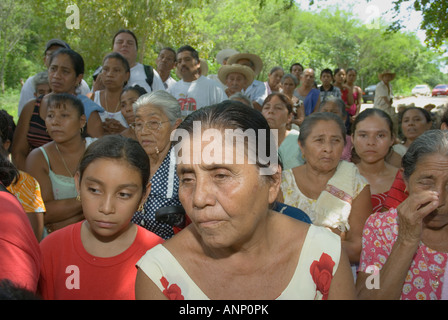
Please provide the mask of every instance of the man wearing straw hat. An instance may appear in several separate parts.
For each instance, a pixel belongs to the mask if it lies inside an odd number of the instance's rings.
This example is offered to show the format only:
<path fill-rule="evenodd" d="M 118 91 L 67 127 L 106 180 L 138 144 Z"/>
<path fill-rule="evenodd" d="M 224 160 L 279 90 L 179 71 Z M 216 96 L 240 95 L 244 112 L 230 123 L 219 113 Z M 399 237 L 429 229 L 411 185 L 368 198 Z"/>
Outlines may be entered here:
<path fill-rule="evenodd" d="M 228 97 L 229 97 L 236 93 L 241 92 L 247 88 L 253 81 L 255 77 L 255 74 L 252 69 L 246 66 L 237 64 L 231 65 L 224 65 L 219 69 L 218 74 L 219 80 L 227 86 L 225 91 Z"/>
<path fill-rule="evenodd" d="M 254 54 L 246 53 L 240 53 L 230 57 L 227 62 L 227 65 L 238 64 L 247 66 L 251 68 L 254 72 L 256 78 L 261 71 L 263 67 L 263 63 L 260 57 Z M 254 108 L 261 111 L 261 106 L 268 95 L 267 89 L 263 82 L 258 80 L 254 80 L 245 91 L 244 94 L 250 98 L 253 102 Z"/>
<path fill-rule="evenodd" d="M 224 49 L 219 51 L 216 56 L 216 61 L 222 66 L 226 65 L 229 58 L 231 56 L 239 53 L 237 50 L 228 48 L 229 49 Z M 219 79 L 218 74 L 211 74 L 207 76 L 207 77 L 212 80 L 216 81 L 224 90 L 225 88 L 225 83 L 221 82 Z"/>
<path fill-rule="evenodd" d="M 392 106 L 393 100 L 393 94 L 392 87 L 390 83 L 395 78 L 396 74 L 388 70 L 387 70 L 379 75 L 380 82 L 376 86 L 374 102 L 374 108 L 378 108 L 383 110 L 391 116 L 395 115 L 395 111 Z"/>

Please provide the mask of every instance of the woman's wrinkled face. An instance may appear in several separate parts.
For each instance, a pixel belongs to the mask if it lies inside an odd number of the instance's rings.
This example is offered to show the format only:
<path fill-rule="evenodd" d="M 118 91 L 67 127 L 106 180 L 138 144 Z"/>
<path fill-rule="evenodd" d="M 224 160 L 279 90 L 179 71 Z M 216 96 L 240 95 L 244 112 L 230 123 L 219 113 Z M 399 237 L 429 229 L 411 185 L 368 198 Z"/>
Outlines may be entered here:
<path fill-rule="evenodd" d="M 286 128 L 286 125 L 291 121 L 292 117 L 292 113 L 289 113 L 285 103 L 277 96 L 273 96 L 270 100 L 263 105 L 262 110 L 263 115 L 266 119 L 271 129 L 277 129 Z"/>
<path fill-rule="evenodd" d="M 411 175 L 406 183 L 410 196 L 430 191 L 437 192 L 439 199 L 438 208 L 426 217 L 424 221 L 426 227 L 436 229 L 444 227 L 448 224 L 448 210 L 447 206 L 448 188 L 448 156 L 438 153 L 433 153 L 425 156 L 418 161 L 414 171 Z"/>
<path fill-rule="evenodd" d="M 261 176 L 257 165 L 248 163 L 246 156 L 244 163 L 234 163 L 227 161 L 208 161 L 206 157 L 210 151 L 210 141 L 202 141 L 201 137 L 195 136 L 188 140 L 181 142 L 182 152 L 189 149 L 191 161 L 184 161 L 178 164 L 179 188 L 179 198 L 193 224 L 195 229 L 207 246 L 218 248 L 227 248 L 235 245 L 244 244 L 257 230 L 260 224 L 266 217 L 269 211 L 269 204 L 274 201 L 279 190 L 279 179 L 274 183 L 269 178 Z M 193 165 L 193 147 L 195 143 L 201 145 L 202 159 Z M 241 151 L 234 146 L 223 143 L 223 159 L 228 152 L 234 154 Z"/>
<path fill-rule="evenodd" d="M 292 95 L 296 87 L 294 80 L 288 77 L 287 79 L 286 77 L 282 84 L 282 88 L 284 93 L 290 95 Z"/>
<path fill-rule="evenodd" d="M 320 110 L 320 112 L 327 112 L 332 113 L 338 115 L 341 119 L 345 121 L 341 109 L 337 104 L 338 103 L 328 102 L 327 100 Z"/>
<path fill-rule="evenodd" d="M 49 94 L 51 92 L 51 88 L 50 88 L 49 84 L 38 84 L 40 85 L 36 85 L 36 89 L 34 95 L 36 97 L 40 97 L 40 96 Z"/>
<path fill-rule="evenodd" d="M 382 160 L 386 157 L 394 143 L 393 136 L 385 119 L 377 115 L 372 115 L 357 123 L 355 132 L 353 134 L 353 144 L 357 154 L 358 154 L 362 161 L 369 163 L 373 163 Z"/>
<path fill-rule="evenodd" d="M 136 125 L 135 133 L 139 142 L 149 156 L 167 151 L 171 146 L 170 135 L 174 129 L 165 113 L 162 110 L 162 108 L 154 106 L 149 104 L 150 105 L 143 106 L 138 109 L 135 115 L 135 127 Z M 154 126 L 155 128 L 151 130 L 150 126 Z"/>
<path fill-rule="evenodd" d="M 304 145 L 299 143 L 304 157 L 306 161 L 306 163 L 316 170 L 325 173 L 334 170 L 338 166 L 344 147 L 344 139 L 340 127 L 335 121 L 329 120 L 320 120 L 315 123 L 310 133 L 304 142 Z"/>
<path fill-rule="evenodd" d="M 426 131 L 430 129 L 432 123 L 428 123 L 425 117 L 421 111 L 415 109 L 412 109 L 405 111 L 405 112 L 402 118 L 402 124 L 401 122 L 402 131 L 405 137 L 411 140 L 415 140 L 419 136 Z"/>
<path fill-rule="evenodd" d="M 269 84 L 274 87 L 278 86 L 279 85 L 281 80 L 284 75 L 284 71 L 280 69 L 272 73 L 268 76 L 269 80 Z"/>

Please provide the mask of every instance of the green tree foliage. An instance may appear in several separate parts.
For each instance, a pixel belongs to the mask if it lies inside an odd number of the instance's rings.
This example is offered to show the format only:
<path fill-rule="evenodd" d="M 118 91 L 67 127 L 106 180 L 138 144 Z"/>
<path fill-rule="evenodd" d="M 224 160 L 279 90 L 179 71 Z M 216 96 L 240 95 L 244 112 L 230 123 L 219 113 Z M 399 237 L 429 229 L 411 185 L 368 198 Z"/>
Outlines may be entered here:
<path fill-rule="evenodd" d="M 285 1 L 265 1 L 261 7 L 258 0 L 230 0 L 226 1 L 210 1 L 206 9 L 192 9 L 187 12 L 195 17 L 194 32 L 202 35 L 203 41 L 210 41 L 213 46 L 211 51 L 202 54 L 211 61 L 219 50 L 229 47 L 245 52 L 255 53 L 262 57 L 265 67 L 258 79 L 265 81 L 269 70 L 278 64 L 288 71 L 291 64 L 297 62 L 315 69 L 317 78 L 323 68 L 352 67 L 358 71 L 358 85 L 364 87 L 378 82 L 378 74 L 386 69 L 397 71 L 397 79 L 394 85 L 398 92 L 409 92 L 417 83 L 427 83 L 433 86 L 442 80 L 444 75 L 437 69 L 441 58 L 420 43 L 416 35 L 402 32 L 387 33 L 388 25 L 381 21 L 374 28 L 363 24 L 349 13 L 333 8 L 323 9 L 320 13 L 302 12 L 295 6 L 285 9 Z M 213 68 L 219 68 L 216 64 L 212 63 Z"/>
<path fill-rule="evenodd" d="M 293 62 L 301 62 L 304 66 L 315 68 L 317 76 L 323 68 L 354 67 L 358 72 L 358 84 L 364 87 L 378 82 L 378 73 L 385 69 L 397 71 L 396 90 L 405 92 L 418 83 L 436 84 L 447 80 L 438 68 L 442 59 L 439 54 L 421 45 L 415 35 L 402 32 L 387 33 L 389 26 L 381 22 L 374 28 L 364 25 L 349 13 L 333 8 L 328 8 L 318 13 L 303 12 L 290 0 L 179 0 L 143 0 L 139 1 L 79 0 L 75 1 L 79 11 L 79 29 L 70 29 L 65 25 L 70 14 L 66 12 L 67 7 L 74 4 L 74 0 L 1 0 L 0 5 L 2 16 L 11 11 L 14 18 L 0 18 L 0 55 L 6 87 L 18 87 L 20 78 L 24 79 L 43 69 L 43 49 L 46 42 L 53 37 L 65 40 L 84 57 L 86 64 L 86 80 L 90 83 L 92 73 L 101 63 L 103 58 L 112 48 L 112 37 L 120 28 L 128 28 L 135 32 L 139 40 L 139 61 L 153 65 L 158 52 L 164 46 L 179 47 L 188 43 L 196 48 L 209 64 L 209 73 L 216 73 L 219 66 L 214 59 L 218 51 L 225 48 L 234 48 L 242 52 L 256 53 L 262 57 L 265 66 L 258 79 L 265 81 L 271 67 L 281 65 L 286 71 Z M 414 0 L 422 5 L 427 2 L 436 3 L 437 1 Z"/>
<path fill-rule="evenodd" d="M 186 8 L 200 7 L 204 1 L 198 0 L 147 0 L 139 1 L 79 0 L 75 2 L 79 9 L 80 29 L 66 29 L 66 20 L 70 17 L 65 8 L 73 4 L 73 0 L 37 0 L 32 2 L 33 10 L 41 24 L 39 36 L 42 47 L 47 40 L 53 38 L 60 38 L 65 40 L 77 51 L 82 55 L 86 63 L 87 73 L 92 73 L 102 62 L 102 58 L 112 50 L 112 40 L 114 35 L 118 30 L 123 28 L 132 30 L 139 40 L 139 61 L 152 64 L 161 48 L 167 46 L 177 47 L 187 39 L 196 45 L 195 35 L 191 35 L 186 32 L 186 26 L 192 23 L 192 18 L 184 14 Z"/>
<path fill-rule="evenodd" d="M 27 51 L 27 47 L 25 39 L 33 33 L 29 28 L 32 22 L 32 13 L 26 1 L 14 0 L 2 0 L 0 3 L 0 87 L 3 94 L 5 91 L 5 78 L 11 71 L 15 71 L 18 69 L 10 69 L 14 64 L 8 63 L 12 60 L 16 63 L 25 64 L 24 69 L 28 68 L 27 67 L 25 62 L 18 59 L 11 59 L 16 55 L 24 55 Z M 11 85 L 12 83 L 7 82 L 6 84 Z"/>
<path fill-rule="evenodd" d="M 444 0 L 416 0 L 412 1 L 408 0 L 394 0 L 394 9 L 396 13 L 395 18 L 396 19 L 389 29 L 395 31 L 400 30 L 402 27 L 401 21 L 397 17 L 402 10 L 401 6 L 406 3 L 413 2 L 413 9 L 422 13 L 423 17 L 423 21 L 420 28 L 426 32 L 426 39 L 425 41 L 428 46 L 440 49 L 442 45 L 446 44 L 446 40 L 448 39 L 448 1 Z"/>

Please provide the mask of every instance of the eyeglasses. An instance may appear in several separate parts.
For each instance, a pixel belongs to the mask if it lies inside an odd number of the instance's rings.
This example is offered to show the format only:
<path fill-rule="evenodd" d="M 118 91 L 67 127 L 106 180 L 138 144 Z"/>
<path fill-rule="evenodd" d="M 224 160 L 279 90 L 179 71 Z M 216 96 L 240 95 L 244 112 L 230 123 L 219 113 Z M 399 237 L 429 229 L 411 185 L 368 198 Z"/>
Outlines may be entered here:
<path fill-rule="evenodd" d="M 143 122 L 136 122 L 131 124 L 130 127 L 134 129 L 134 130 L 138 132 L 143 131 L 144 127 L 145 128 L 152 131 L 157 131 L 161 129 L 163 123 L 170 122 L 170 121 L 147 121 Z"/>

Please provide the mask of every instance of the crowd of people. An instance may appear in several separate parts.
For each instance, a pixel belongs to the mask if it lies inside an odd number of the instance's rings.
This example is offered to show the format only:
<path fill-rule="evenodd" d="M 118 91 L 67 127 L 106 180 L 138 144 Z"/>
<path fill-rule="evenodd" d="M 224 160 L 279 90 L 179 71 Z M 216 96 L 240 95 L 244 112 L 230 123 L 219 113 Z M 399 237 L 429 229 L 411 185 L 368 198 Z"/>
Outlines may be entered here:
<path fill-rule="evenodd" d="M 112 52 L 101 58 L 90 88 L 84 79 L 84 59 L 63 40 L 49 40 L 44 51 L 45 71 L 27 79 L 21 91 L 17 125 L 9 114 L 0 111 L 0 182 L 1 211 L 0 220 L 0 296 L 9 299 L 89 300 L 146 299 L 261 299 L 448 299 L 448 284 L 445 280 L 448 244 L 448 112 L 438 120 L 424 108 L 411 107 L 395 112 L 391 82 L 396 76 L 391 70 L 380 73 L 373 107 L 361 111 L 362 91 L 356 84 L 356 69 L 322 69 L 318 86 L 314 69 L 297 64 L 273 67 L 264 81 L 257 80 L 264 64 L 258 55 L 224 48 L 215 58 L 221 66 L 216 74 L 209 75 L 207 66 L 193 46 L 161 49 L 154 67 L 138 63 L 138 40 L 131 30 L 120 29 L 112 39 Z"/>

